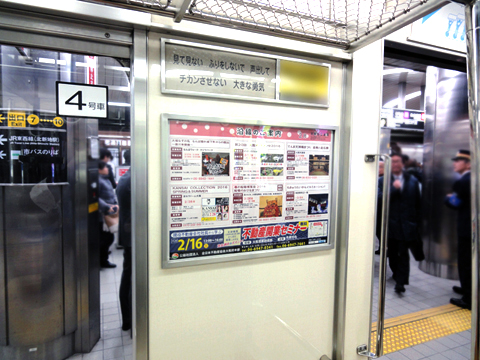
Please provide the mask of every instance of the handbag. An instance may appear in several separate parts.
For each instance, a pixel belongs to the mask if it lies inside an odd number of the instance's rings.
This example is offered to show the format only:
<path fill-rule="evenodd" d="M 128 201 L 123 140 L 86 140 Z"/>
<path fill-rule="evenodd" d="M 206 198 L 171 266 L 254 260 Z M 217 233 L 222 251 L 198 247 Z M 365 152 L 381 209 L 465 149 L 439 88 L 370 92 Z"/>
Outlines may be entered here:
<path fill-rule="evenodd" d="M 104 215 L 104 222 L 107 228 L 108 228 L 108 232 L 112 233 L 116 233 L 118 232 L 119 222 L 119 212 L 118 209 L 116 213 Z"/>

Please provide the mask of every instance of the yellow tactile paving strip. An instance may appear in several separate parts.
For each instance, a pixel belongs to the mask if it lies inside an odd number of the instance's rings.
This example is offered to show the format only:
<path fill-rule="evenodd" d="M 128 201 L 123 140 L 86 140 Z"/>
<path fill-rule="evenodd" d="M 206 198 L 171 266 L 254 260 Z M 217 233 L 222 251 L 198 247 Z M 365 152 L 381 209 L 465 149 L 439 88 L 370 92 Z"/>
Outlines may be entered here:
<path fill-rule="evenodd" d="M 384 354 L 391 353 L 397 351 L 442 337 L 471 329 L 471 312 L 449 304 L 439 307 L 397 317 L 385 320 L 385 325 L 383 342 Z M 375 347 L 376 335 L 376 323 L 372 323 L 371 339 L 372 349 Z"/>

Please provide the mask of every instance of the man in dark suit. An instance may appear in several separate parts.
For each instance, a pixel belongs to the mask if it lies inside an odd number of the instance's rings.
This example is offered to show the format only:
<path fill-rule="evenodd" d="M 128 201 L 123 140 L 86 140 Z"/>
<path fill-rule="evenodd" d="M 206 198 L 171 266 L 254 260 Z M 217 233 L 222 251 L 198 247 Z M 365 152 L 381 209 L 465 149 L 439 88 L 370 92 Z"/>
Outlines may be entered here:
<path fill-rule="evenodd" d="M 453 288 L 454 292 L 463 295 L 462 298 L 451 298 L 450 303 L 463 308 L 471 309 L 472 254 L 471 245 L 471 203 L 470 152 L 469 150 L 460 150 L 452 160 L 454 161 L 454 171 L 461 175 L 460 179 L 456 180 L 453 186 L 453 193 L 447 195 L 445 202 L 447 206 L 458 211 L 457 218 L 458 256 L 458 268 L 461 287 L 455 286 Z"/>
<path fill-rule="evenodd" d="M 405 285 L 409 284 L 410 259 L 408 249 L 419 238 L 419 226 L 421 218 L 421 197 L 419 183 L 415 177 L 404 171 L 404 160 L 401 154 L 394 152 L 391 156 L 391 165 L 392 173 L 390 195 L 390 204 L 388 224 L 388 248 L 387 255 L 389 259 L 389 264 L 393 274 L 393 279 L 396 281 L 395 292 L 400 293 L 405 292 Z M 379 178 L 378 203 L 378 207 L 381 208 L 383 189 L 384 177 Z"/>
<path fill-rule="evenodd" d="M 120 304 L 122 316 L 122 330 L 127 331 L 131 329 L 132 325 L 132 244 L 131 239 L 132 227 L 131 204 L 131 169 L 129 169 L 120 179 L 116 190 L 120 209 L 119 218 L 119 245 L 123 246 L 124 250 L 124 256 L 123 269 L 120 286 L 119 293 Z M 125 164 L 130 165 L 130 150 L 126 150 L 124 154 Z"/>

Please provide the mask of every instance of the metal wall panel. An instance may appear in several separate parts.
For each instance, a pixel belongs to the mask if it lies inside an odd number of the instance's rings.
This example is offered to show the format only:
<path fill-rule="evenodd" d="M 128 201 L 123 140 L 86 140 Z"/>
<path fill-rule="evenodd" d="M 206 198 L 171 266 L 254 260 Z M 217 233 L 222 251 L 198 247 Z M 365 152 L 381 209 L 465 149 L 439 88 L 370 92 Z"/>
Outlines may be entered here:
<path fill-rule="evenodd" d="M 91 183 L 98 183 L 98 160 L 92 160 L 88 154 L 87 139 L 94 139 L 98 137 L 98 121 L 94 119 L 85 119 L 81 120 L 70 118 L 75 135 L 74 140 L 75 152 L 73 157 L 75 160 L 68 179 L 75 187 L 74 217 L 77 254 L 76 252 L 78 286 L 77 290 L 78 308 L 77 320 L 79 325 L 75 340 L 75 352 L 90 352 L 100 337 L 100 276 L 98 228 L 98 211 L 88 213 L 88 206 L 90 202 L 99 199 L 91 199 L 90 195 Z"/>
<path fill-rule="evenodd" d="M 63 308 L 62 234 L 61 201 L 61 187 L 40 184 L 33 186 L 19 186 L 5 187 L 5 208 L 9 210 L 5 214 L 5 230 L 7 277 L 8 325 L 8 343 L 12 346 L 28 346 L 51 341 L 63 335 L 63 323 L 64 319 Z"/>
<path fill-rule="evenodd" d="M 75 229 L 75 225 L 73 221 L 63 221 L 63 248 L 64 270 L 63 287 L 64 285 L 64 306 L 65 320 L 64 327 L 65 334 L 69 334 L 73 332 L 77 329 L 77 291 L 76 260 L 75 256 L 76 252 Z M 74 219 L 74 214 L 73 204 L 74 200 L 74 178 L 75 174 L 74 151 L 74 133 L 73 124 L 67 121 L 67 174 L 69 185 L 62 187 L 62 203 L 63 219 Z"/>
<path fill-rule="evenodd" d="M 4 238 L 3 216 L 4 214 L 4 195 L 3 188 L 0 192 L 0 219 L 3 221 L 0 221 L 0 346 L 7 346 L 7 336 L 6 297 L 5 270 L 6 266 L 4 254 L 4 245 L 5 247 Z"/>
<path fill-rule="evenodd" d="M 456 211 L 447 208 L 444 204 L 444 199 L 446 195 L 452 192 L 452 186 L 458 175 L 453 172 L 452 159 L 459 149 L 469 149 L 469 136 L 470 132 L 468 116 L 467 78 L 465 73 L 431 67 L 427 67 L 426 94 L 426 118 L 424 140 L 423 193 L 423 237 L 426 260 L 420 264 L 420 268 L 427 273 L 444 278 L 458 279 L 457 266 L 457 256 Z"/>

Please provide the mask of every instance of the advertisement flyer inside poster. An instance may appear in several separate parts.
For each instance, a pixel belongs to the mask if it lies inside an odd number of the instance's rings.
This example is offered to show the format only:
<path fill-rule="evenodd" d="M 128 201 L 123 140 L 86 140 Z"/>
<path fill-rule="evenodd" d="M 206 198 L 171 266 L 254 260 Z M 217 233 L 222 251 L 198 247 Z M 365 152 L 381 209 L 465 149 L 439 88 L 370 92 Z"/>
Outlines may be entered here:
<path fill-rule="evenodd" d="M 298 128 L 181 120 L 168 121 L 169 135 L 168 144 L 169 148 L 168 185 L 168 263 L 248 253 L 269 252 L 281 249 L 305 247 L 322 247 L 329 243 L 329 231 L 331 192 L 331 165 L 333 150 L 333 131 L 319 128 Z"/>

